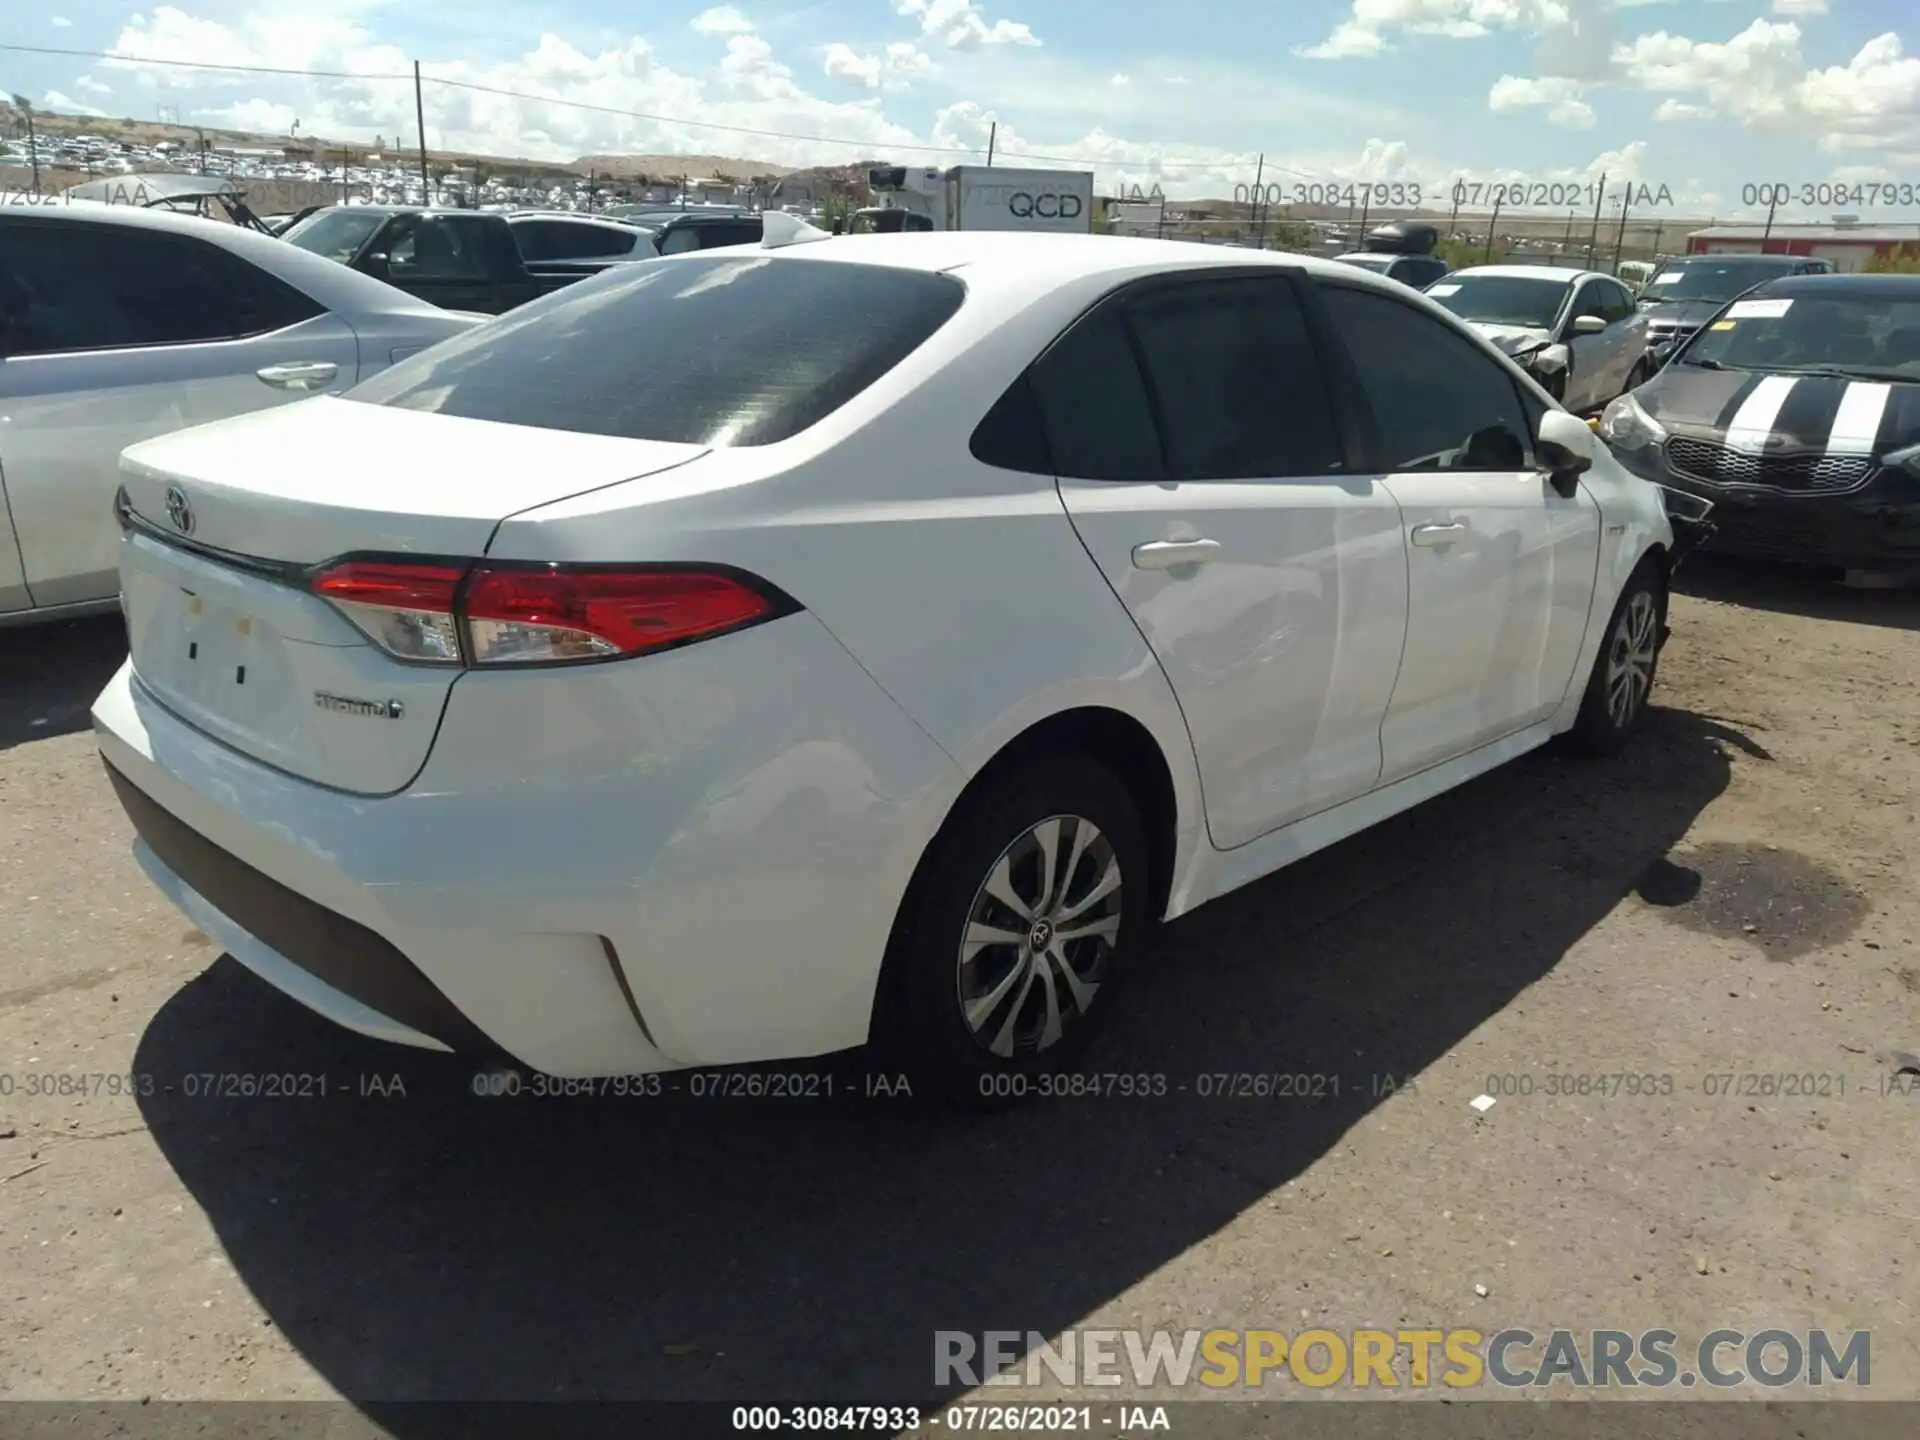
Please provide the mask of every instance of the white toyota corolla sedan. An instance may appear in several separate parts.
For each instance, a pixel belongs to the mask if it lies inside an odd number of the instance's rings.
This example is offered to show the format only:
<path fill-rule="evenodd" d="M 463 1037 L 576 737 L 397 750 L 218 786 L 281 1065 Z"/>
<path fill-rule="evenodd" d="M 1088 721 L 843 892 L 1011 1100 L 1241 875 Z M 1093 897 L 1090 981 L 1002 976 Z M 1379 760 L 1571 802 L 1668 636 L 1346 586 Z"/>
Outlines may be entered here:
<path fill-rule="evenodd" d="M 566 289 L 334 396 L 143 442 L 124 456 L 120 559 L 132 656 L 94 707 L 100 746 L 149 876 L 210 937 L 268 982 L 352 1030 L 419 1047 L 486 1052 L 559 1077 L 607 1076 L 825 1054 L 865 1043 L 961 1096 L 1073 1060 L 1115 1003 L 1152 927 L 1565 734 L 1591 750 L 1621 745 L 1642 720 L 1662 641 L 1673 533 L 1659 497 L 1470 328 L 1418 293 L 1351 268 L 1292 256 L 1114 237 L 944 233 L 832 238 L 640 262 Z"/>

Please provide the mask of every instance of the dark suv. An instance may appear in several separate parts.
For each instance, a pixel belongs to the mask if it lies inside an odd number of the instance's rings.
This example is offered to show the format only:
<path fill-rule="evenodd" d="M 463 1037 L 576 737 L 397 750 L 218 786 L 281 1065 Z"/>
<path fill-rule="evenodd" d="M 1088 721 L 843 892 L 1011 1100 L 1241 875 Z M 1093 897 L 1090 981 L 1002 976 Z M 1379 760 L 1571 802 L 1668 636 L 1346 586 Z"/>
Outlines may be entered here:
<path fill-rule="evenodd" d="M 1637 297 L 1640 310 L 1648 316 L 1648 345 L 1658 359 L 1686 340 L 1726 304 L 1757 285 L 1787 276 L 1831 273 L 1834 267 L 1829 261 L 1800 256 L 1744 254 L 1707 254 L 1682 257 L 1661 263 Z"/>
<path fill-rule="evenodd" d="M 1342 263 L 1358 266 L 1386 276 L 1416 289 L 1423 290 L 1449 272 L 1448 263 L 1432 255 L 1412 255 L 1367 251 L 1339 255 L 1332 258 Z"/>

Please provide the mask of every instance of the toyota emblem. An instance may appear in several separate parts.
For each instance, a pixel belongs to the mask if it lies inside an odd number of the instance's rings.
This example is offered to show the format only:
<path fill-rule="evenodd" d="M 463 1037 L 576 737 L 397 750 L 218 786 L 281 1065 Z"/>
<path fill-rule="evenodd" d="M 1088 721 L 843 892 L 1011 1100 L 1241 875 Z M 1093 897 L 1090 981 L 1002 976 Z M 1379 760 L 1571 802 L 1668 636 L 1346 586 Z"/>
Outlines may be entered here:
<path fill-rule="evenodd" d="M 191 534 L 195 525 L 195 517 L 187 496 L 179 486 L 169 486 L 165 493 L 165 505 L 168 518 L 175 528 L 183 534 Z"/>

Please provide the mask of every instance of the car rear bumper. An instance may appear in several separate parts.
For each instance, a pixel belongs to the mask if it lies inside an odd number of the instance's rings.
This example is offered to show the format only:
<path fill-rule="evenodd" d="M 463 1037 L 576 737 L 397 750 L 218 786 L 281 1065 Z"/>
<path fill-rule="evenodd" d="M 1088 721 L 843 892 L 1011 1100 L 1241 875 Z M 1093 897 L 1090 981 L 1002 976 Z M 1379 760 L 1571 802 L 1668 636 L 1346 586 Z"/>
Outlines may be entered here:
<path fill-rule="evenodd" d="M 1860 489 L 1846 494 L 1777 494 L 1749 488 L 1709 486 L 1673 469 L 1659 449 L 1613 452 L 1629 470 L 1666 488 L 1710 502 L 1710 535 L 1701 552 L 1817 565 L 1866 568 L 1920 564 L 1920 486 L 1900 475 L 1884 472 Z"/>
<path fill-rule="evenodd" d="M 431 759 L 410 790 L 384 799 L 346 794 L 291 777 L 214 741 L 171 714 L 124 665 L 94 705 L 95 732 L 116 793 L 136 829 L 140 863 L 182 911 L 245 966 L 316 1011 L 366 1035 L 430 1048 L 502 1055 L 554 1076 L 614 1075 L 825 1054 L 865 1041 L 882 954 L 913 867 L 965 778 L 811 616 L 799 615 L 697 647 L 563 677 L 547 672 L 464 676 L 455 684 Z"/>

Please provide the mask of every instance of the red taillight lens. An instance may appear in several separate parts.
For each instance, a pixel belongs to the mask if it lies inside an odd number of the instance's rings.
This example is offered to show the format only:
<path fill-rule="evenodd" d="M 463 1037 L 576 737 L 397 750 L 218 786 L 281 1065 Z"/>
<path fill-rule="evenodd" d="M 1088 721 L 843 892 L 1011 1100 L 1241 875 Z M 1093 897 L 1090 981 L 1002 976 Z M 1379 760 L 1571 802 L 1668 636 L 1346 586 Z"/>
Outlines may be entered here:
<path fill-rule="evenodd" d="M 415 663 L 502 665 L 605 659 L 648 653 L 728 631 L 784 612 L 792 603 L 742 577 L 715 570 L 669 567 L 616 567 L 351 560 L 329 567 L 313 578 L 312 587 L 388 653 Z"/>
<path fill-rule="evenodd" d="M 395 657 L 419 663 L 458 665 L 462 660 L 454 601 L 469 567 L 457 564 L 354 560 L 332 566 L 312 579 L 315 592 L 334 603 L 355 626 Z"/>
<path fill-rule="evenodd" d="M 775 602 L 751 584 L 721 572 L 668 569 L 567 569 L 563 567 L 480 567 L 460 604 L 475 664 L 536 663 L 640 654 L 729 630 L 774 614 Z"/>

